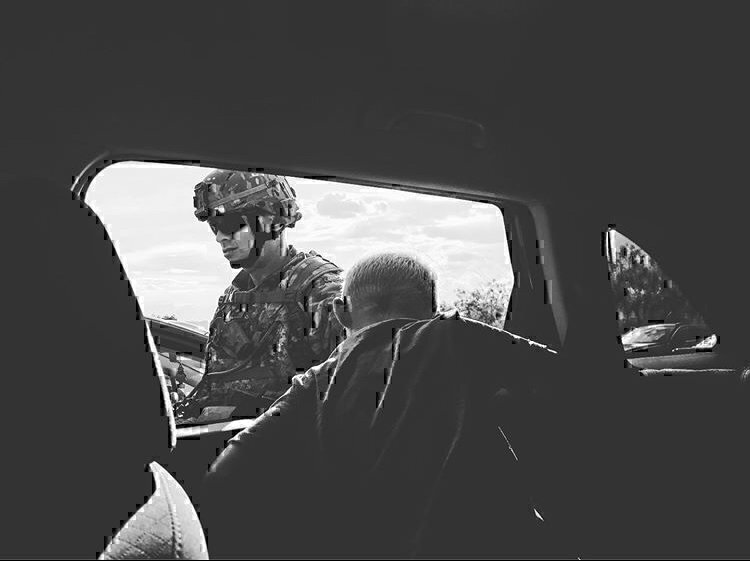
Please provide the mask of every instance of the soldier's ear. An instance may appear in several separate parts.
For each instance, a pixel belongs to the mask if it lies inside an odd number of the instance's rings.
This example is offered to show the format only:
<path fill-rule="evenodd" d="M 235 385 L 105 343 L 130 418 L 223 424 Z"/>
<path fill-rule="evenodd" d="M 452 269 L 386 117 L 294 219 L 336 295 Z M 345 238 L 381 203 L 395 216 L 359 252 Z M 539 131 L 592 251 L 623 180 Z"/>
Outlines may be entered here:
<path fill-rule="evenodd" d="M 275 224 L 274 225 L 273 219 L 272 217 L 268 217 L 264 223 L 264 231 L 269 234 L 273 233 Z"/>
<path fill-rule="evenodd" d="M 333 301 L 333 310 L 336 317 L 343 327 L 350 330 L 352 327 L 352 321 L 351 312 L 346 298 L 336 297 Z"/>

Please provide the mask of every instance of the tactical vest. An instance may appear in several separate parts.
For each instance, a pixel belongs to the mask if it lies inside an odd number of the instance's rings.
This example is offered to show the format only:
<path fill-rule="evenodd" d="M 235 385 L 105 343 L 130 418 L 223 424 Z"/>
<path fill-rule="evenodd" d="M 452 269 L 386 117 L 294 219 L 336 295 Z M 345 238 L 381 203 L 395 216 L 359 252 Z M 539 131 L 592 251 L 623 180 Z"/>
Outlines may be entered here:
<path fill-rule="evenodd" d="M 253 289 L 246 291 L 236 291 L 220 296 L 218 304 L 219 310 L 225 311 L 227 306 L 238 306 L 243 307 L 270 304 L 280 304 L 266 330 L 255 344 L 246 331 L 247 326 L 239 319 L 230 319 L 226 322 L 224 317 L 218 316 L 212 323 L 215 330 L 212 343 L 239 362 L 228 370 L 216 372 L 208 372 L 207 376 L 214 380 L 227 377 L 250 366 L 254 358 L 271 343 L 270 339 L 279 323 L 285 320 L 288 324 L 305 327 L 310 326 L 309 311 L 303 297 L 315 281 L 326 274 L 343 272 L 338 266 L 319 255 L 312 253 L 291 269 L 283 282 L 285 287 L 270 291 L 257 292 Z M 301 362 L 310 357 L 295 357 Z M 286 316 L 282 315 L 282 310 L 286 310 Z"/>

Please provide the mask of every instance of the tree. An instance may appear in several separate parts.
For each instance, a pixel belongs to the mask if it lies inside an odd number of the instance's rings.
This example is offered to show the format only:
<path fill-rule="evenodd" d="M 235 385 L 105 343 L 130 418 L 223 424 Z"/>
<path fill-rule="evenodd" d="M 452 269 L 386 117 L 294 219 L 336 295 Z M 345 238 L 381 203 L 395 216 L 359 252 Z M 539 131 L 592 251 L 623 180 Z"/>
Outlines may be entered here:
<path fill-rule="evenodd" d="M 503 325 L 512 286 L 506 283 L 502 283 L 496 279 L 492 279 L 486 286 L 470 291 L 462 289 L 456 290 L 456 299 L 452 304 L 442 303 L 442 309 L 456 308 L 462 316 L 481 321 L 495 327 L 502 327 Z"/>
<path fill-rule="evenodd" d="M 630 328 L 656 322 L 693 322 L 702 323 L 702 318 L 689 304 L 677 286 L 663 274 L 661 270 L 642 249 L 629 242 L 620 248 L 611 267 L 611 278 L 613 290 L 615 294 L 618 320 L 622 332 Z"/>

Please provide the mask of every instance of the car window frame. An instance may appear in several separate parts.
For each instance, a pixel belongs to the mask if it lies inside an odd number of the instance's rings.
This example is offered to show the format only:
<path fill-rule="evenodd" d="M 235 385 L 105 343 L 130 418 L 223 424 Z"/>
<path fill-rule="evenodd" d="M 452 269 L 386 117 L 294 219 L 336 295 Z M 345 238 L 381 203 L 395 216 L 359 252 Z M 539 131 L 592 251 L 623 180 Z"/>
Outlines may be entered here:
<path fill-rule="evenodd" d="M 521 237 L 519 226 L 509 226 L 510 219 L 522 213 L 527 215 L 520 219 L 526 228 L 534 233 L 529 236 L 529 241 L 536 239 L 537 224 L 531 216 L 529 207 L 523 203 L 505 201 L 501 198 L 456 191 L 449 192 L 439 189 L 357 178 L 335 176 L 337 182 L 441 197 L 492 205 L 500 211 L 505 228 L 505 241 L 507 245 L 514 281 L 506 311 L 506 322 L 510 311 L 514 295 L 527 292 L 528 285 L 518 291 L 516 290 L 518 283 L 517 264 L 524 267 L 528 278 L 533 279 L 531 285 L 534 295 L 546 288 L 547 284 L 541 269 L 535 270 L 527 265 L 533 258 L 540 265 L 538 253 L 526 255 L 528 247 L 524 246 L 516 250 L 516 261 L 512 254 L 510 232 L 514 233 L 514 240 Z M 106 168 L 119 163 L 136 162 L 166 164 L 225 169 L 253 169 L 244 164 L 222 162 L 218 161 L 155 157 L 149 154 L 128 152 L 107 152 L 90 161 L 74 179 L 71 189 L 74 195 L 85 201 L 86 194 L 97 175 Z M 182 438 L 193 438 L 197 435 L 218 432 L 236 432 L 252 424 L 256 419 L 233 419 L 201 425 L 186 425 L 175 427 L 178 441 Z M 317 175 L 281 168 L 264 166 L 258 168 L 270 173 L 295 177 L 309 177 L 314 179 L 329 180 L 334 177 Z M 545 309 L 541 315 L 545 318 L 544 325 L 551 327 L 552 341 L 559 341 L 559 334 L 553 323 L 559 319 L 554 317 L 550 309 Z M 203 427 L 213 427 L 209 430 L 199 430 Z M 173 329 L 183 329 L 178 326 L 170 325 Z M 527 302 L 533 298 L 522 298 Z M 154 335 L 155 346 L 159 347 Z M 536 250 L 540 250 L 538 242 Z"/>

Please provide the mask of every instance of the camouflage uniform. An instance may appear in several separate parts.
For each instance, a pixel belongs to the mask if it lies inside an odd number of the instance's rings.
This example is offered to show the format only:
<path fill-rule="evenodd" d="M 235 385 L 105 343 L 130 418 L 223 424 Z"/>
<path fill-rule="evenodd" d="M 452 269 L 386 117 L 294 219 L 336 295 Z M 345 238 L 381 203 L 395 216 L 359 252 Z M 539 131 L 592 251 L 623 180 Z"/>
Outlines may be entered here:
<path fill-rule="evenodd" d="M 256 287 L 247 271 L 242 270 L 220 298 L 210 327 L 206 353 L 206 372 L 200 383 L 186 400 L 177 407 L 178 420 L 184 422 L 199 415 L 206 406 L 236 406 L 235 416 L 256 416 L 258 407 L 267 407 L 290 387 L 292 377 L 325 360 L 343 338 L 344 330 L 333 314 L 333 299 L 340 295 L 342 286 L 341 269 L 315 252 L 299 252 L 291 246 L 280 270 L 271 273 Z M 211 184 L 199 195 L 196 187 L 196 215 L 210 207 L 221 205 L 230 212 L 242 210 L 243 196 L 268 193 L 265 201 L 253 200 L 255 211 L 273 211 L 283 225 L 292 224 L 301 217 L 293 198 L 282 201 L 284 209 L 272 208 L 279 195 L 295 194 L 284 178 L 264 185 L 262 179 L 279 177 L 240 173 L 240 180 L 228 187 Z"/>

